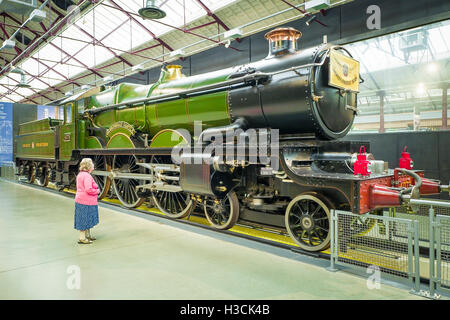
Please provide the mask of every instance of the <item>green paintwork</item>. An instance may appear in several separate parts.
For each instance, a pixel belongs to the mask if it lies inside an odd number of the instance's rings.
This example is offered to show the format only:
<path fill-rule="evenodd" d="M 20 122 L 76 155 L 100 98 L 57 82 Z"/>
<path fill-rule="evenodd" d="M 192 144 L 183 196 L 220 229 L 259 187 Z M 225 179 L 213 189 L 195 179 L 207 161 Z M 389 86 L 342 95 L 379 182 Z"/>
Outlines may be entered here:
<path fill-rule="evenodd" d="M 124 127 L 118 127 L 111 131 L 110 132 L 108 136 L 110 138 L 114 136 L 115 134 L 120 133 L 127 135 L 128 137 L 132 136 L 132 132 L 126 128 Z"/>
<path fill-rule="evenodd" d="M 51 130 L 51 127 L 54 127 L 62 123 L 62 120 L 51 119 L 47 118 L 47 119 L 38 120 L 25 123 L 19 125 L 19 135 L 21 135 L 36 132 L 46 131 Z"/>
<path fill-rule="evenodd" d="M 181 144 L 186 144 L 186 141 L 181 134 L 180 134 L 175 130 L 164 130 L 160 132 L 159 132 L 153 139 L 150 145 L 150 148 L 162 147 L 167 148 L 173 147 L 178 145 Z"/>
<path fill-rule="evenodd" d="M 64 124 L 60 126 L 60 130 L 59 141 L 60 145 L 59 158 L 62 160 L 70 160 L 72 155 L 73 150 L 76 149 L 76 140 L 75 123 L 76 119 L 75 115 L 76 103 L 69 103 L 65 105 L 65 119 Z M 71 119 L 72 121 L 68 120 Z"/>
<path fill-rule="evenodd" d="M 94 121 L 96 126 L 101 127 L 109 128 L 113 123 L 117 121 L 116 112 L 118 111 L 114 110 L 109 110 L 111 111 L 104 112 L 95 117 Z"/>
<path fill-rule="evenodd" d="M 170 80 L 167 72 L 163 72 L 157 82 L 150 85 L 142 85 L 123 83 L 117 86 L 109 88 L 102 87 L 91 89 L 64 102 L 65 117 L 64 121 L 47 119 L 28 123 L 20 125 L 20 134 L 18 146 L 18 156 L 23 158 L 27 155 L 39 158 L 55 158 L 54 146 L 55 134 L 51 127 L 59 126 L 59 142 L 60 146 L 59 155 L 59 160 L 70 160 L 74 149 L 97 149 L 103 147 L 96 137 L 89 136 L 91 126 L 99 128 L 109 129 L 114 126 L 106 137 L 105 131 L 96 130 L 94 135 L 106 142 L 108 148 L 135 148 L 134 144 L 130 138 L 133 132 L 124 127 L 120 127 L 120 122 L 125 122 L 132 126 L 133 130 L 149 134 L 150 147 L 170 147 L 179 143 L 183 140 L 180 136 L 172 142 L 172 130 L 181 129 L 186 129 L 193 133 L 194 121 L 202 121 L 203 129 L 230 124 L 230 120 L 227 91 L 202 95 L 185 99 L 179 99 L 156 104 L 145 104 L 106 111 L 95 115 L 92 121 L 84 117 L 84 112 L 91 108 L 97 108 L 119 103 L 148 97 L 152 97 L 221 82 L 227 80 L 234 69 L 230 68 L 206 74 Z M 47 143 L 48 147 L 31 150 L 26 150 L 19 144 L 37 143 Z M 40 133 L 31 137 L 25 135 L 34 132 Z"/>
<path fill-rule="evenodd" d="M 211 127 L 221 126 L 230 124 L 230 116 L 228 110 L 228 92 L 224 91 L 185 99 L 179 99 L 162 103 L 142 105 L 111 110 L 99 114 L 94 117 L 94 122 L 96 126 L 108 129 L 118 121 L 128 122 L 135 130 L 150 134 L 150 139 L 159 132 L 166 129 L 186 129 L 193 133 L 194 121 L 202 121 L 203 129 Z M 168 80 L 163 71 L 159 82 L 149 85 L 141 85 L 124 83 L 87 98 L 88 102 L 83 103 L 89 108 L 94 107 L 100 107 L 147 97 L 150 97 L 178 92 L 184 90 L 221 82 L 227 80 L 233 69 L 227 69 L 202 75 L 172 80 Z M 120 130 L 116 132 L 126 132 Z"/>
<path fill-rule="evenodd" d="M 77 123 L 77 141 L 76 139 L 77 145 L 77 149 L 85 149 L 85 141 L 87 136 L 86 129 L 86 121 L 82 120 L 78 120 Z"/>
<path fill-rule="evenodd" d="M 55 159 L 55 149 L 54 145 L 55 139 L 55 133 L 54 128 L 63 122 L 61 120 L 51 119 L 43 119 L 41 120 L 33 121 L 22 124 L 19 127 L 19 134 L 17 137 L 17 149 L 16 156 L 18 157 L 46 159 Z"/>
<path fill-rule="evenodd" d="M 136 130 L 145 130 L 146 126 L 145 115 L 145 111 L 146 109 L 142 106 L 138 107 L 128 108 L 118 111 L 120 112 L 117 112 L 118 116 L 118 121 L 123 121 L 127 122 L 133 126 Z"/>
<path fill-rule="evenodd" d="M 230 123 L 230 117 L 228 111 L 228 92 L 219 92 L 213 94 L 205 95 L 189 98 L 187 104 L 187 108 L 190 122 L 192 123 L 195 121 L 201 121 L 205 123 L 204 129 L 210 127 L 214 127 L 224 125 Z"/>
<path fill-rule="evenodd" d="M 85 105 L 87 109 L 90 108 L 95 107 L 99 107 L 115 103 L 116 91 L 114 88 L 110 88 L 99 93 L 86 98 L 87 101 Z"/>
<path fill-rule="evenodd" d="M 55 159 L 55 149 L 54 145 L 55 139 L 55 133 L 52 129 L 47 131 L 29 133 L 17 136 L 17 150 L 16 157 L 23 158 Z"/>
<path fill-rule="evenodd" d="M 107 147 L 108 149 L 123 148 L 135 148 L 134 144 L 129 137 L 129 136 L 123 133 L 119 133 L 110 138 Z"/>
<path fill-rule="evenodd" d="M 85 139 L 85 149 L 99 149 L 103 148 L 102 144 L 101 143 L 98 139 L 97 137 L 89 137 Z"/>
<path fill-rule="evenodd" d="M 117 86 L 116 98 L 115 102 L 118 103 L 129 101 L 131 100 L 149 96 L 151 92 L 153 85 L 144 85 L 125 83 L 123 83 Z"/>

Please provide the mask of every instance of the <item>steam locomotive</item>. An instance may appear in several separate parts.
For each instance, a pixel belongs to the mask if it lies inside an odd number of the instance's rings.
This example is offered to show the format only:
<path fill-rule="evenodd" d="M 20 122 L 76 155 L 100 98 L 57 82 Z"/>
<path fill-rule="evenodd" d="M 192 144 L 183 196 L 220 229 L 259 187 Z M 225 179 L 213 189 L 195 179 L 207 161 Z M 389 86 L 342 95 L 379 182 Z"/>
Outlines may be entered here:
<path fill-rule="evenodd" d="M 62 189 L 74 184 L 80 159 L 91 157 L 95 164 L 94 176 L 101 190 L 98 198 L 117 197 L 123 206 L 133 209 L 148 201 L 171 219 L 187 217 L 196 208 L 200 207 L 213 228 L 230 229 L 239 221 L 246 224 L 284 229 L 303 250 L 320 252 L 329 246 L 330 210 L 335 208 L 362 214 L 386 207 L 406 205 L 411 197 L 440 192 L 448 187 L 423 177 L 423 172 L 403 169 L 389 170 L 386 163 L 375 160 L 371 154 L 359 152 L 362 147 L 370 153 L 370 145 L 364 142 L 338 140 L 346 135 L 351 128 L 357 111 L 357 96 L 360 81 L 359 64 L 345 48 L 324 43 L 316 47 L 298 50 L 297 43 L 302 34 L 293 28 L 278 28 L 265 34 L 269 44 L 269 55 L 264 59 L 253 63 L 189 77 L 183 76 L 180 65 L 163 66 L 158 82 L 147 85 L 123 83 L 113 87 L 102 86 L 76 94 L 60 102 L 65 120 L 47 119 L 22 124 L 17 139 L 16 165 L 19 174 L 29 181 L 46 187 L 50 181 Z M 261 151 L 267 151 L 266 161 L 260 158 Z M 178 151 L 179 161 L 174 160 L 174 150 Z M 252 135 L 258 137 L 250 143 Z M 272 142 L 264 144 L 258 140 Z"/>

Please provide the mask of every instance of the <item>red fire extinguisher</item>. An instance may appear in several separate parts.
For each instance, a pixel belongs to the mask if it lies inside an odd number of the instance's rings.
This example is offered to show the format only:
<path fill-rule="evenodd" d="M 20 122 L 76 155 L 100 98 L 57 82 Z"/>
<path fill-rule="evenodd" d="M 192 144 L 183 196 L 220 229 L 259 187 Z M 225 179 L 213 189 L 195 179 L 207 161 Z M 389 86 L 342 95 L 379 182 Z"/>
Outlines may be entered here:
<path fill-rule="evenodd" d="M 354 175 L 356 175 L 369 176 L 371 172 L 370 167 L 370 163 L 367 159 L 366 150 L 364 146 L 361 146 L 359 154 L 357 156 L 357 160 L 354 165 Z M 364 154 L 362 153 L 362 149 L 364 149 Z"/>
<path fill-rule="evenodd" d="M 403 152 L 402 151 L 402 156 L 399 161 L 399 168 L 401 168 L 411 170 L 413 167 L 414 162 L 413 161 L 410 157 L 410 153 L 408 152 L 408 148 L 406 145 Z"/>

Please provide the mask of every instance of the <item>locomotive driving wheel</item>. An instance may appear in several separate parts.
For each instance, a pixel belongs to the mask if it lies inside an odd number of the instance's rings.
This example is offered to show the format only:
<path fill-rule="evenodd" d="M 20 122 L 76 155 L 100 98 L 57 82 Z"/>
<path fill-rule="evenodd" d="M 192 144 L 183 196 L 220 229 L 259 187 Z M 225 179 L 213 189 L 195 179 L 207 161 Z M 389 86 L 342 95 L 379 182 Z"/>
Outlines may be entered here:
<path fill-rule="evenodd" d="M 287 231 L 291 237 L 303 250 L 310 251 L 320 251 L 328 248 L 330 241 L 330 235 L 329 231 L 330 225 L 330 210 L 332 207 L 331 203 L 325 198 L 316 194 L 301 194 L 293 199 L 287 206 L 285 217 L 285 223 Z"/>
<path fill-rule="evenodd" d="M 233 227 L 237 221 L 239 216 L 239 202 L 235 192 L 231 192 L 223 199 L 217 199 L 209 198 L 204 201 L 204 212 L 209 223 L 216 229 L 225 230 Z"/>
<path fill-rule="evenodd" d="M 122 205 L 128 208 L 134 208 L 138 207 L 144 203 L 145 198 L 141 198 L 137 195 L 136 186 L 140 185 L 140 180 L 133 179 L 127 178 L 121 178 L 117 177 L 112 180 L 115 193 Z M 141 173 L 141 167 L 137 164 L 137 160 L 136 156 L 132 155 L 115 155 L 113 159 L 112 166 L 112 170 L 121 173 Z"/>
<path fill-rule="evenodd" d="M 47 166 L 43 165 L 41 165 L 37 167 L 35 173 L 35 179 L 36 183 L 40 186 L 45 187 L 48 185 L 49 181 L 49 174 L 50 172 Z"/>
<path fill-rule="evenodd" d="M 18 175 L 20 176 L 24 176 L 25 172 L 25 164 L 22 162 L 21 162 L 18 168 Z"/>
<path fill-rule="evenodd" d="M 93 176 L 93 177 L 100 190 L 100 194 L 98 196 L 98 200 L 102 199 L 107 196 L 108 193 L 110 189 L 111 183 L 111 179 L 108 177 L 100 175 L 95 175 L 94 171 Z M 110 159 L 108 157 L 95 155 L 92 158 L 94 164 L 95 170 L 102 171 L 111 171 Z"/>
<path fill-rule="evenodd" d="M 31 184 L 33 184 L 35 181 L 35 168 L 34 164 L 30 162 L 30 163 L 27 164 L 25 168 L 26 168 L 26 174 L 27 182 Z"/>
<path fill-rule="evenodd" d="M 178 219 L 186 217 L 190 214 L 194 207 L 194 203 L 189 194 L 184 192 L 177 192 L 167 191 L 153 190 L 152 193 L 152 197 L 155 204 L 160 211 L 169 217 L 174 219 Z M 171 156 L 152 156 L 151 163 L 154 164 L 172 164 Z M 163 174 L 173 178 L 179 177 L 179 173 L 175 172 L 166 172 Z M 168 179 L 164 181 L 167 185 L 172 185 L 179 183 L 173 179 Z"/>

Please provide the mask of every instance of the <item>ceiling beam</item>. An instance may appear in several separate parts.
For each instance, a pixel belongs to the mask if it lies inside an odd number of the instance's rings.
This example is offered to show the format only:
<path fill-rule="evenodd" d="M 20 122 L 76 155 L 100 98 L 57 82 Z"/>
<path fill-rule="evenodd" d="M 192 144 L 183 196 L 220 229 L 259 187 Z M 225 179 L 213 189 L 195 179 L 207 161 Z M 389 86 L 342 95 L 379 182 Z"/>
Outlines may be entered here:
<path fill-rule="evenodd" d="M 109 0 L 113 5 L 115 7 L 121 11 L 131 19 L 144 30 L 149 34 L 158 42 L 164 47 L 171 51 L 174 51 L 174 49 L 164 41 L 156 36 L 155 34 L 146 27 L 139 21 L 125 10 L 123 8 L 116 4 L 114 0 Z"/>

